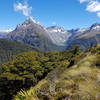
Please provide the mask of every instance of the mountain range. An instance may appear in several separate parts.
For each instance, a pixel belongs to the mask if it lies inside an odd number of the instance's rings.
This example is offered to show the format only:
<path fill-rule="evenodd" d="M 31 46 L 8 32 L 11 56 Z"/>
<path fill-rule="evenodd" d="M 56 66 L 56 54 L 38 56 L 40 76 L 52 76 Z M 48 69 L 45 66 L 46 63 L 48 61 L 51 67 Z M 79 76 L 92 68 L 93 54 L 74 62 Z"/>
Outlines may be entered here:
<path fill-rule="evenodd" d="M 63 46 L 59 46 L 53 43 L 52 40 L 51 40 L 49 35 L 50 35 L 46 28 L 40 24 L 40 23 L 36 21 L 31 17 L 29 17 L 24 23 L 17 25 L 16 29 L 5 36 L 5 38 L 9 40 L 16 41 L 31 45 L 39 48 L 46 51 L 55 50 L 60 50 L 58 51 L 64 50 L 65 47 Z"/>
<path fill-rule="evenodd" d="M 98 23 L 96 23 L 91 26 L 91 27 L 83 29 L 78 29 L 74 31 L 73 35 L 69 38 L 68 43 L 65 44 L 67 44 L 67 48 L 68 48 L 73 45 L 80 45 L 80 46 L 84 51 L 85 49 L 100 43 L 100 24 Z"/>
<path fill-rule="evenodd" d="M 45 51 L 49 51 L 54 50 L 60 51 L 68 49 L 72 46 L 74 45 L 78 45 L 80 46 L 82 50 L 84 50 L 89 47 L 93 46 L 99 43 L 100 43 L 100 24 L 98 23 L 96 23 L 87 28 L 79 29 L 81 28 L 76 29 L 66 30 L 63 28 L 59 26 L 52 26 L 45 28 L 47 27 L 45 27 L 41 24 L 35 20 L 31 17 L 30 17 L 26 19 L 26 21 L 21 24 L 17 25 L 16 29 L 7 33 L 2 35 L 1 33 L 0 35 L 1 37 L 6 39 L 9 40 L 20 42 L 34 46 L 39 48 Z"/>
<path fill-rule="evenodd" d="M 8 30 L 0 31 L 0 100 L 100 100 L 100 43 L 100 24 L 96 23 L 87 28 L 79 29 L 81 28 L 75 29 L 67 30 L 59 26 L 55 26 L 45 27 L 31 17 L 29 17 L 21 24 L 17 25 L 17 27 L 13 30 Z M 79 45 L 80 46 L 75 46 L 75 45 Z M 80 51 L 83 50 L 84 52 Z"/>

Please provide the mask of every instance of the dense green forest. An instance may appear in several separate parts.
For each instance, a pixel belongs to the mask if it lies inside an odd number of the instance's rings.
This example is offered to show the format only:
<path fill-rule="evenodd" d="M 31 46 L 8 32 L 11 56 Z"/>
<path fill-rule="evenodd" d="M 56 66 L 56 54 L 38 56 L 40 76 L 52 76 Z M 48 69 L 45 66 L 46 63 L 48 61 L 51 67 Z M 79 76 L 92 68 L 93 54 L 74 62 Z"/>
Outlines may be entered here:
<path fill-rule="evenodd" d="M 87 50 L 83 53 L 79 53 L 79 49 L 72 49 L 70 53 L 68 52 L 63 52 L 64 56 L 63 54 L 64 59 L 62 61 L 64 61 L 63 64 L 60 65 L 62 66 L 59 66 L 60 64 L 57 65 L 60 67 L 57 67 L 48 74 L 45 78 L 38 82 L 39 83 L 28 90 L 27 91 L 23 90 L 22 90 L 12 99 L 15 100 L 100 100 L 100 45 L 97 45 Z M 70 58 L 71 57 L 67 55 L 72 55 L 71 58 Z M 69 61 L 68 59 L 69 57 L 70 59 Z M 67 64 L 64 62 L 68 62 Z M 59 62 L 62 63 L 61 61 Z M 64 60 L 65 59 L 67 60 Z"/>
<path fill-rule="evenodd" d="M 16 93 L 22 89 L 28 89 L 32 86 L 35 86 L 41 79 L 45 78 L 47 74 L 53 70 L 53 69 L 61 67 L 66 67 L 66 68 L 71 66 L 75 63 L 75 59 L 81 54 L 80 48 L 77 46 L 72 48 L 68 51 L 59 52 L 55 51 L 42 53 L 33 51 L 29 52 L 26 52 L 13 57 L 12 58 L 10 61 L 3 64 L 2 65 L 0 68 L 0 96 L 1 100 L 11 100 L 11 99 Z"/>
<path fill-rule="evenodd" d="M 34 47 L 24 44 L 17 42 L 10 41 L 2 39 L 0 39 L 0 65 L 4 62 L 8 61 L 9 59 L 10 58 L 14 55 L 16 55 L 23 52 L 30 51 L 36 51 L 40 52 L 40 50 L 38 48 Z"/>
<path fill-rule="evenodd" d="M 100 92 L 100 45 L 95 45 L 97 46 L 92 47 L 84 52 L 81 52 L 80 46 L 76 46 L 72 47 L 67 51 L 58 52 L 56 51 L 46 52 L 42 52 L 32 51 L 21 53 L 15 56 L 11 57 L 8 62 L 4 63 L 0 66 L 0 100 L 69 100 L 99 100 Z"/>

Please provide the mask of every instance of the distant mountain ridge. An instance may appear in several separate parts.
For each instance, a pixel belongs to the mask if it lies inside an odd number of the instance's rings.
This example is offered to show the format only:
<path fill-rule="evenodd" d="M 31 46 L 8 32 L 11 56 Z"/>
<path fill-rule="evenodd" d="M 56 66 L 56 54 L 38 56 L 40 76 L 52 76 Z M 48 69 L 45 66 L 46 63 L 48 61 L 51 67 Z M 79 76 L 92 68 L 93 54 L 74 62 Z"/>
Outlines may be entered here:
<path fill-rule="evenodd" d="M 12 31 L 13 30 L 10 29 L 6 30 L 1 30 L 0 33 L 0 38 L 4 38 L 8 33 Z"/>
<path fill-rule="evenodd" d="M 47 29 L 49 33 L 50 37 L 54 44 L 65 46 L 65 44 L 71 35 L 68 31 L 63 28 L 59 26 L 50 26 L 52 27 L 48 27 Z"/>
<path fill-rule="evenodd" d="M 82 50 L 86 50 L 85 49 L 100 43 L 100 24 L 98 23 L 94 23 L 96 24 L 91 25 L 91 27 L 83 29 L 85 30 L 81 32 L 75 31 L 72 36 L 71 36 L 66 44 L 67 44 L 67 48 L 69 48 L 74 45 L 80 45 L 82 49 Z"/>
<path fill-rule="evenodd" d="M 4 37 L 9 40 L 16 41 L 31 45 L 39 48 L 45 51 L 49 51 L 54 50 L 61 51 L 67 49 L 69 49 L 71 46 L 76 45 L 80 45 L 83 51 L 84 50 L 87 48 L 97 44 L 100 43 L 100 24 L 98 23 L 96 23 L 87 28 L 80 29 L 78 28 L 79 29 L 66 30 L 63 28 L 59 26 L 52 26 L 45 28 L 47 27 L 45 27 L 41 24 L 35 20 L 31 17 L 30 17 L 26 19 L 26 21 L 21 24 L 17 25 L 16 29 L 13 31 L 9 33 Z"/>
<path fill-rule="evenodd" d="M 51 40 L 49 35 L 47 29 L 38 22 L 36 21 L 31 17 L 29 17 L 24 23 L 17 25 L 16 29 L 8 34 L 5 38 L 9 40 L 17 41 L 20 42 L 34 46 L 39 48 L 45 51 L 56 50 L 63 50 L 66 48 L 61 46 L 58 46 L 51 41 L 53 40 Z"/>

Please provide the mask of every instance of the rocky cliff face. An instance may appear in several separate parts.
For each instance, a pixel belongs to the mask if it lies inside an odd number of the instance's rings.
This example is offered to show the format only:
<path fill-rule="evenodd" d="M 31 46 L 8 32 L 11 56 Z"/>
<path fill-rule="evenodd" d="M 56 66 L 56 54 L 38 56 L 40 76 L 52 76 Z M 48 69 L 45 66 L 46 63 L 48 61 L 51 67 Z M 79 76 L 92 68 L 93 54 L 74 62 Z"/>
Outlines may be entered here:
<path fill-rule="evenodd" d="M 73 31 L 73 35 L 69 38 L 68 42 L 66 42 L 67 48 L 69 48 L 71 46 L 76 45 L 80 45 L 82 49 L 83 50 L 84 50 L 89 47 L 93 46 L 100 43 L 100 24 L 98 23 L 96 23 L 91 26 L 91 27 L 83 29 L 80 29 Z"/>
<path fill-rule="evenodd" d="M 63 28 L 58 26 L 50 26 L 52 27 L 48 27 L 47 29 L 49 33 L 50 37 L 54 44 L 58 45 L 65 46 L 67 41 L 68 41 L 69 38 L 72 34 Z"/>
<path fill-rule="evenodd" d="M 6 39 L 20 42 L 31 45 L 37 47 L 46 51 L 53 50 L 64 50 L 65 47 L 61 47 L 56 45 L 57 44 L 54 44 L 50 38 L 50 37 L 46 28 L 42 26 L 39 22 L 35 21 L 32 17 L 30 17 L 23 23 L 18 25 L 15 30 L 9 33 L 6 37 Z"/>
<path fill-rule="evenodd" d="M 67 49 L 74 45 L 80 45 L 83 51 L 84 50 L 87 48 L 97 44 L 100 43 L 100 24 L 98 23 L 96 23 L 92 25 L 88 28 L 68 30 L 65 30 L 64 28 L 57 26 L 53 26 L 46 28 L 38 22 L 36 21 L 31 17 L 29 17 L 24 23 L 17 25 L 16 29 L 8 34 L 7 33 L 6 39 L 20 42 L 31 45 L 37 47 L 46 51 L 53 50 L 58 50 L 56 51 L 61 50 L 59 51 L 64 50 L 65 50 L 65 48 Z"/>

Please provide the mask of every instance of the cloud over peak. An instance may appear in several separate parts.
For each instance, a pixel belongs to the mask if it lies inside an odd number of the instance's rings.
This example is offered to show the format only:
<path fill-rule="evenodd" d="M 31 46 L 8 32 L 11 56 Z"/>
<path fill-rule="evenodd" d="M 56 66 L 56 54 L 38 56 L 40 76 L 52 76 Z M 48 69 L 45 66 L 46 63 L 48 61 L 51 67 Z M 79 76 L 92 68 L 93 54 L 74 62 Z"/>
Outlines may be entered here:
<path fill-rule="evenodd" d="M 14 4 L 14 10 L 17 11 L 21 11 L 22 12 L 24 16 L 30 16 L 31 10 L 32 12 L 32 7 L 28 7 L 28 5 L 26 1 L 25 0 L 24 4 L 20 3 L 20 2 L 16 4 Z"/>
<path fill-rule="evenodd" d="M 89 12 L 95 12 L 99 18 L 100 16 L 100 2 L 97 0 L 79 0 L 81 4 L 82 3 L 87 2 L 88 3 L 86 7 L 86 10 Z"/>

